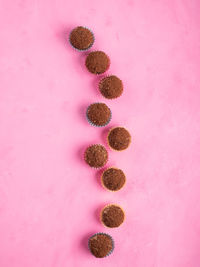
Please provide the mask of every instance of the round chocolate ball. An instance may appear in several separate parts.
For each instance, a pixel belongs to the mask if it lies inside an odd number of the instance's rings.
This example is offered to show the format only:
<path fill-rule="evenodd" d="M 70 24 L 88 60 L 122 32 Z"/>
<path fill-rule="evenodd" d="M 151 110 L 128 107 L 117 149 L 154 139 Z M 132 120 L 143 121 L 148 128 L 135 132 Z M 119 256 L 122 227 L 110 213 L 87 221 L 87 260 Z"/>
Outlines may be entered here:
<path fill-rule="evenodd" d="M 101 179 L 103 187 L 111 191 L 117 191 L 121 189 L 124 185 L 126 181 L 126 177 L 124 173 L 121 169 L 117 169 L 117 168 L 112 167 L 107 169 L 103 172 Z"/>
<path fill-rule="evenodd" d="M 107 105 L 103 103 L 94 103 L 90 105 L 87 110 L 87 117 L 90 123 L 93 125 L 101 127 L 101 126 L 105 126 L 110 122 L 111 118 L 111 111 Z"/>
<path fill-rule="evenodd" d="M 89 72 L 93 73 L 94 74 L 101 74 L 105 72 L 106 72 L 110 65 L 110 60 L 108 56 L 102 51 L 95 51 L 88 54 L 90 55 L 87 56 L 85 64 Z"/>
<path fill-rule="evenodd" d="M 92 32 L 88 29 L 84 27 L 80 26 L 79 26 L 72 30 L 72 31 L 69 38 L 71 45 L 75 48 L 79 50 L 86 50 L 90 48 L 93 45 L 94 41 L 94 37 Z"/>
<path fill-rule="evenodd" d="M 97 258 L 103 258 L 111 254 L 114 248 L 114 242 L 111 236 L 107 234 L 103 233 L 97 233 L 95 234 L 89 238 L 88 244 L 90 252 Z"/>
<path fill-rule="evenodd" d="M 110 204 L 110 205 L 105 206 L 101 212 L 101 221 L 105 226 L 110 228 L 114 228 L 118 227 L 124 222 L 125 216 L 124 212 L 121 207 L 117 206 L 119 205 Z"/>
<path fill-rule="evenodd" d="M 109 99 L 113 99 L 117 98 L 122 95 L 123 90 L 123 86 L 122 82 L 117 76 L 113 75 L 109 76 L 108 76 L 100 80 L 99 85 L 99 89 L 101 93 L 105 98 Z"/>
<path fill-rule="evenodd" d="M 131 136 L 130 134 L 125 128 L 121 127 L 116 127 L 112 129 L 111 129 L 108 134 L 108 143 L 111 148 L 115 150 L 120 151 L 127 149 L 131 142 Z"/>
<path fill-rule="evenodd" d="M 84 158 L 87 164 L 91 167 L 98 168 L 102 167 L 107 163 L 108 159 L 108 153 L 105 147 L 101 145 L 97 144 L 93 145 L 92 145 L 87 148 L 84 155 Z"/>

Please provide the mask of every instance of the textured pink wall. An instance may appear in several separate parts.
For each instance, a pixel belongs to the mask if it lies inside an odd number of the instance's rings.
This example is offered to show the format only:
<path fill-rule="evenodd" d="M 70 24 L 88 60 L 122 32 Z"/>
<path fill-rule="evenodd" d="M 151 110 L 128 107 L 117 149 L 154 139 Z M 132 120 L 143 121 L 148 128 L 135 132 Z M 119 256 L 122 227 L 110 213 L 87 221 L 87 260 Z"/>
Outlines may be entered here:
<path fill-rule="evenodd" d="M 94 0 L 0 0 L 0 267 L 7 267 L 151 267 L 200 267 L 200 124 L 200 0 L 104 0 L 100 1 Z M 86 166 L 81 158 L 84 147 L 93 142 L 105 143 L 105 131 L 90 126 L 84 119 L 85 108 L 93 101 L 105 101 L 113 111 L 113 119 L 110 126 L 121 125 L 129 129 L 133 137 L 132 146 L 126 151 L 119 153 L 110 151 L 110 160 L 108 166 L 115 165 L 123 169 L 127 175 L 127 186 L 118 193 L 110 193 L 101 188 L 98 173 Z M 104 100 L 96 88 L 98 78 L 88 73 L 84 66 L 85 54 L 74 51 L 66 41 L 69 30 L 78 25 L 85 25 L 92 29 L 96 36 L 95 49 L 101 49 L 108 53 L 111 59 L 110 73 L 116 74 L 124 81 L 125 89 L 123 96 L 115 101 Z M 96 259 L 87 251 L 87 237 L 98 231 L 105 231 L 114 237 L 116 245 L 114 253 L 106 259 Z M 107 230 L 100 224 L 97 216 L 100 206 L 110 202 L 119 203 L 126 212 L 126 221 L 119 229 Z"/>

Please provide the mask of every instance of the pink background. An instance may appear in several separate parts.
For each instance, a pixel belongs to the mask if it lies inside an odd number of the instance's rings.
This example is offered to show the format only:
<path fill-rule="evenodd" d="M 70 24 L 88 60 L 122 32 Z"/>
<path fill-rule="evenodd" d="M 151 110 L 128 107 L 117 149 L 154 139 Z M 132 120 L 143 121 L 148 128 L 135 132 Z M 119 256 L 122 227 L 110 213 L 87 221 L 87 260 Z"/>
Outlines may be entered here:
<path fill-rule="evenodd" d="M 200 267 L 200 127 L 200 0 L 105 0 L 101 1 L 93 0 L 0 0 L 0 208 L 0 267 L 132 267 Z M 109 72 L 117 75 L 123 80 L 125 89 L 123 96 L 119 99 L 111 101 L 103 99 L 99 93 L 96 86 L 99 78 L 87 72 L 84 66 L 85 53 L 80 53 L 71 48 L 67 41 L 69 30 L 78 25 L 85 25 L 94 31 L 96 39 L 93 49 L 102 49 L 111 57 L 111 64 Z M 105 136 L 110 126 L 121 125 L 128 128 L 133 138 L 133 143 L 127 151 L 117 153 L 109 150 L 110 160 L 108 166 L 114 165 L 123 169 L 127 176 L 127 183 L 124 189 L 116 193 L 107 192 L 100 185 L 100 172 L 89 168 L 82 160 L 82 154 L 86 146 L 92 143 L 105 144 Z M 90 235 L 103 230 L 113 236 L 116 246 L 114 253 L 106 259 L 96 259 L 87 251 L 87 240 Z M 104 101 L 113 110 L 113 120 L 105 130 L 92 127 L 85 120 L 86 106 L 95 101 Z M 110 202 L 119 203 L 126 212 L 126 222 L 118 229 L 105 229 L 100 223 L 98 218 L 99 208 Z"/>

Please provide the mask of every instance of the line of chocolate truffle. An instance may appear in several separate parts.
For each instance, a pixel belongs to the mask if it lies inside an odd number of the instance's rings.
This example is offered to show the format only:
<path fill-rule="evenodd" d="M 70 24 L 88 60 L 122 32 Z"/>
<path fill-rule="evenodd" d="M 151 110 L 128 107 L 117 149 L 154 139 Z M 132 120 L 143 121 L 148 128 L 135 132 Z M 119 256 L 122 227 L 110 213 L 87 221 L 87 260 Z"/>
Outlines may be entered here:
<path fill-rule="evenodd" d="M 103 233 L 95 233 L 89 240 L 88 245 L 91 253 L 98 258 L 102 258 L 111 254 L 114 248 L 114 241 L 110 235 Z M 86 116 L 89 123 L 94 126 L 101 127 L 105 126 L 111 121 L 111 110 L 103 103 L 94 103 L 89 106 L 86 113 Z M 77 50 L 82 51 L 90 49 L 94 42 L 94 34 L 87 28 L 79 26 L 71 31 L 69 39 L 71 45 Z M 96 75 L 105 73 L 110 66 L 110 60 L 104 51 L 93 51 L 88 54 L 86 58 L 85 65 L 89 72 Z M 108 153 L 105 147 L 99 144 L 94 144 L 87 148 L 84 154 L 84 159 L 89 166 L 95 168 L 101 168 L 107 163 L 108 157 Z M 123 85 L 121 80 L 117 76 L 111 75 L 100 80 L 99 85 L 99 90 L 104 97 L 108 99 L 113 99 L 121 96 L 123 89 Z M 100 219 L 104 226 L 112 228 L 118 227 L 123 223 L 125 216 L 123 209 L 117 205 L 111 204 L 105 207 L 101 212 Z M 115 168 L 108 168 L 102 175 L 101 179 L 102 181 L 102 185 L 109 190 L 114 191 L 120 190 L 125 185 L 126 178 L 122 170 Z M 107 139 L 109 145 L 112 149 L 120 151 L 126 149 L 129 145 L 131 140 L 131 136 L 125 128 L 121 127 L 116 127 L 109 131 Z"/>

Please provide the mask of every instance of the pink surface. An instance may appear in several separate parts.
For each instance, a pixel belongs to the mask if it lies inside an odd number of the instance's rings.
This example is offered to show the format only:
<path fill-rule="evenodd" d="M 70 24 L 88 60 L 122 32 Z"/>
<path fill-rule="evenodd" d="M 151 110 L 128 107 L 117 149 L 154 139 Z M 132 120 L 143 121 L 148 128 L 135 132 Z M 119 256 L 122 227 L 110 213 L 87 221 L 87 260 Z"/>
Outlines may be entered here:
<path fill-rule="evenodd" d="M 0 267 L 7 267 L 112 267 L 200 267 L 200 178 L 200 87 L 200 2 L 196 0 L 137 0 L 133 1 L 51 0 L 0 0 L 0 195 Z M 133 142 L 129 150 L 119 153 L 109 150 L 110 160 L 108 166 L 114 165 L 123 169 L 127 175 L 127 186 L 118 193 L 107 192 L 100 186 L 99 171 L 88 168 L 82 159 L 83 148 L 92 143 L 105 143 L 105 135 L 110 126 L 121 125 L 129 129 L 133 137 Z M 111 66 L 109 72 L 118 75 L 124 81 L 125 89 L 123 96 L 115 101 L 104 100 L 96 88 L 98 78 L 88 73 L 84 66 L 85 53 L 80 53 L 72 49 L 67 41 L 68 32 L 77 25 L 85 25 L 94 31 L 96 38 L 94 49 L 102 49 L 111 57 Z M 96 259 L 87 251 L 87 240 L 90 235 L 103 230 L 113 236 L 116 246 L 114 253 L 106 259 Z M 103 100 L 113 111 L 112 123 L 105 130 L 92 127 L 86 122 L 84 112 L 89 103 Z M 110 202 L 119 203 L 126 211 L 126 221 L 120 228 L 112 230 L 105 229 L 98 220 L 99 208 Z"/>

